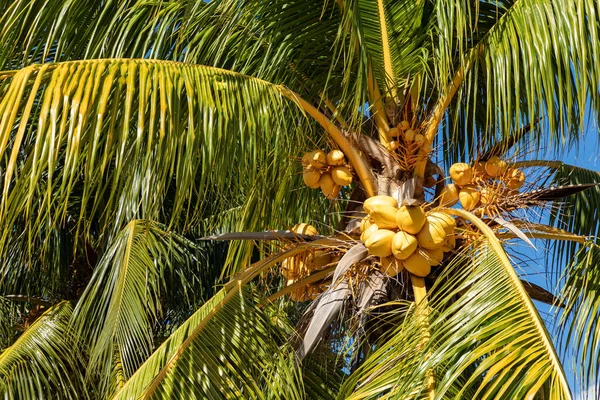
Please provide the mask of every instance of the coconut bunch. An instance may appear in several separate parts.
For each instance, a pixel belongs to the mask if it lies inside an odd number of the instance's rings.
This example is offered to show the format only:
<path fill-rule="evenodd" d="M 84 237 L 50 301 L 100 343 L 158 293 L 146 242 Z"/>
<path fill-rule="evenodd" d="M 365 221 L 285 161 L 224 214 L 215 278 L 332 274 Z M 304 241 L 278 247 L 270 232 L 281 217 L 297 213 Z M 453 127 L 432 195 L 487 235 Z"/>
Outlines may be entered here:
<path fill-rule="evenodd" d="M 453 183 L 444 187 L 438 198 L 440 206 L 450 207 L 459 202 L 464 209 L 469 211 L 481 207 L 493 207 L 499 198 L 516 193 L 523 185 L 525 181 L 525 174 L 518 168 L 509 168 L 507 162 L 494 155 L 484 162 L 477 162 L 472 165 L 464 163 L 456 163 L 451 166 L 450 173 Z"/>
<path fill-rule="evenodd" d="M 417 160 L 417 153 L 420 148 L 424 146 L 425 142 L 425 137 L 414 128 L 411 125 L 409 121 L 405 120 L 400 122 L 397 126 L 390 128 L 389 133 L 390 137 L 393 139 L 390 143 L 389 148 L 400 156 L 397 160 L 401 165 L 402 169 L 407 171 L 412 169 Z"/>
<path fill-rule="evenodd" d="M 361 240 L 367 248 L 369 253 L 380 258 L 382 272 L 389 276 L 395 276 L 404 269 L 416 276 L 425 277 L 430 273 L 431 267 L 439 265 L 444 257 L 444 253 L 452 250 L 455 246 L 455 232 L 456 223 L 453 217 L 447 214 L 435 211 L 426 213 L 421 206 L 413 206 L 403 205 L 399 207 L 397 201 L 393 197 L 380 195 L 369 198 L 363 204 L 364 210 L 369 214 L 360 222 Z"/>
<path fill-rule="evenodd" d="M 281 273 L 287 281 L 287 286 L 307 277 L 314 271 L 322 270 L 330 264 L 335 261 L 335 257 L 327 250 L 313 250 L 301 253 L 283 260 L 281 264 Z M 292 291 L 289 295 L 293 301 L 305 301 L 315 297 L 324 290 L 320 284 L 309 284 Z M 294 226 L 291 231 L 298 234 L 311 235 L 317 235 L 319 234 L 315 227 L 306 223 L 302 223 Z"/>
<path fill-rule="evenodd" d="M 316 150 L 305 154 L 302 158 L 303 172 L 303 179 L 305 184 L 309 187 L 315 189 L 320 188 L 324 195 L 330 199 L 334 199 L 338 197 L 342 186 L 347 186 L 352 183 L 353 178 L 350 166 L 347 162 L 344 153 L 339 150 L 333 150 L 326 154 L 323 150 Z"/>

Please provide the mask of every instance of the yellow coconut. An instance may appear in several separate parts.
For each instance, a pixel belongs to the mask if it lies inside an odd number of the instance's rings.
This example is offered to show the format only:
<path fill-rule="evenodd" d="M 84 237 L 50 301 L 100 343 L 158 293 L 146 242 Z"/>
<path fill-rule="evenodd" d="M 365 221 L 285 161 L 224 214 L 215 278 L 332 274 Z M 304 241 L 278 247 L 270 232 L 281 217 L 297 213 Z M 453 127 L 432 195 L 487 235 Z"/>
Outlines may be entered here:
<path fill-rule="evenodd" d="M 391 127 L 388 133 L 390 137 L 397 137 L 400 133 L 400 129 L 399 131 L 398 127 Z"/>
<path fill-rule="evenodd" d="M 317 150 L 311 153 L 312 155 L 310 161 L 309 160 L 310 165 L 316 168 L 321 168 L 325 166 L 326 165 L 327 157 L 325 153 L 321 150 Z"/>
<path fill-rule="evenodd" d="M 415 252 L 418 244 L 416 237 L 403 231 L 398 231 L 394 236 L 392 243 L 392 252 L 395 258 L 400 260 L 404 260 L 408 258 L 411 254 Z"/>
<path fill-rule="evenodd" d="M 310 152 L 308 152 L 303 155 L 302 158 L 302 165 L 306 167 L 310 165 L 310 161 L 312 160 L 314 153 L 314 151 Z"/>
<path fill-rule="evenodd" d="M 373 223 L 362 233 L 360 238 L 363 243 L 367 243 L 366 242 L 371 235 L 379 230 L 379 227 L 375 224 Z"/>
<path fill-rule="evenodd" d="M 296 224 L 291 230 L 292 232 L 300 234 L 309 235 L 317 235 L 319 234 L 316 228 L 313 226 L 309 224 L 305 223 L 299 223 L 301 224 Z"/>
<path fill-rule="evenodd" d="M 369 198 L 364 202 L 363 207 L 366 212 L 370 213 L 375 205 L 385 205 L 397 207 L 398 203 L 396 199 L 390 196 L 383 195 L 374 196 Z"/>
<path fill-rule="evenodd" d="M 392 255 L 392 241 L 395 234 L 393 231 L 384 229 L 379 229 L 368 237 L 365 244 L 371 254 L 381 257 L 387 257 Z"/>
<path fill-rule="evenodd" d="M 491 177 L 495 177 L 503 175 L 506 171 L 507 167 L 507 163 L 497 156 L 493 156 L 485 162 L 485 170 L 487 174 Z"/>
<path fill-rule="evenodd" d="M 511 189 L 515 189 L 516 190 L 522 187 L 525 181 L 525 176 L 523 172 L 519 169 L 508 169 L 506 173 L 505 182 L 507 187 Z"/>
<path fill-rule="evenodd" d="M 422 253 L 428 261 L 431 266 L 435 266 L 439 265 L 442 261 L 444 256 L 444 252 L 442 248 L 436 248 L 438 249 L 423 250 Z"/>
<path fill-rule="evenodd" d="M 442 247 L 442 251 L 447 252 L 452 251 L 456 246 L 456 237 L 454 232 L 451 233 L 446 235 L 444 243 Z"/>
<path fill-rule="evenodd" d="M 400 143 L 396 140 L 392 140 L 394 141 L 389 142 L 389 148 L 392 150 L 397 150 L 400 145 Z"/>
<path fill-rule="evenodd" d="M 396 220 L 396 217 L 398 210 L 396 207 L 388 205 L 374 205 L 369 215 L 373 221 L 379 228 L 386 229 L 397 229 L 398 227 Z"/>
<path fill-rule="evenodd" d="M 480 199 L 480 194 L 476 187 L 468 186 L 464 186 L 461 190 L 459 194 L 459 199 L 462 206 L 465 210 L 472 210 L 478 206 Z"/>
<path fill-rule="evenodd" d="M 350 171 L 347 167 L 341 166 L 335 168 L 331 171 L 331 175 L 333 180 L 337 185 L 342 186 L 347 186 L 352 183 L 353 178 Z"/>
<path fill-rule="evenodd" d="M 468 164 L 464 163 L 454 163 L 450 168 L 450 175 L 453 180 L 456 184 L 460 186 L 467 185 L 472 179 L 473 174 L 472 173 L 472 168 Z"/>
<path fill-rule="evenodd" d="M 412 274 L 421 277 L 426 277 L 431 271 L 431 267 L 427 259 L 422 255 L 418 253 L 420 252 L 415 252 L 409 257 L 404 261 L 404 268 Z"/>
<path fill-rule="evenodd" d="M 416 134 L 414 138 L 415 143 L 420 146 L 422 146 L 425 142 L 425 137 L 421 134 Z"/>
<path fill-rule="evenodd" d="M 445 207 L 451 207 L 457 203 L 459 199 L 459 193 L 457 187 L 453 184 L 447 184 L 442 190 L 439 197 L 438 196 L 440 206 Z"/>
<path fill-rule="evenodd" d="M 405 139 L 409 141 L 413 141 L 415 139 L 416 133 L 415 131 L 411 129 L 407 129 L 404 133 L 404 135 Z"/>
<path fill-rule="evenodd" d="M 315 189 L 320 187 L 319 182 L 319 181 L 321 177 L 321 173 L 318 169 L 310 168 L 305 168 L 303 174 L 303 180 L 306 186 Z"/>
<path fill-rule="evenodd" d="M 393 277 L 397 275 L 404 269 L 403 264 L 400 260 L 394 259 L 396 258 L 389 256 L 391 257 L 386 257 L 380 258 L 380 262 L 382 266 L 381 271 L 388 276 Z"/>
<path fill-rule="evenodd" d="M 409 121 L 405 120 L 402 120 L 398 126 L 398 128 L 404 131 L 410 128 L 410 124 Z"/>
<path fill-rule="evenodd" d="M 343 166 L 345 163 L 345 156 L 343 152 L 339 150 L 336 149 L 329 152 L 326 157 L 326 161 L 328 165 L 333 166 Z"/>
<path fill-rule="evenodd" d="M 398 227 L 402 230 L 413 235 L 419 232 L 423 226 L 425 222 L 426 218 L 424 210 L 419 206 L 401 206 L 396 215 L 396 222 Z"/>
<path fill-rule="evenodd" d="M 332 199 L 336 198 L 339 194 L 341 187 L 335 183 L 329 173 L 324 173 L 321 177 L 319 184 L 321 189 L 323 193 L 328 199 Z"/>
<path fill-rule="evenodd" d="M 416 236 L 419 246 L 425 249 L 434 249 L 442 247 L 445 239 L 446 233 L 443 226 L 431 218 L 427 218 L 427 219 L 423 227 Z"/>
<path fill-rule="evenodd" d="M 480 190 L 480 200 L 481 204 L 485 205 L 492 204 L 494 201 L 496 197 L 496 192 L 493 188 L 489 187 L 485 187 Z"/>
<path fill-rule="evenodd" d="M 456 225 L 455 219 L 451 216 L 443 212 L 437 211 L 430 213 L 427 218 L 436 223 L 440 225 L 444 228 L 445 232 L 451 232 L 455 229 Z"/>
<path fill-rule="evenodd" d="M 362 218 L 360 225 L 360 230 L 361 234 L 363 232 L 371 226 L 373 222 L 369 215 L 366 216 Z"/>

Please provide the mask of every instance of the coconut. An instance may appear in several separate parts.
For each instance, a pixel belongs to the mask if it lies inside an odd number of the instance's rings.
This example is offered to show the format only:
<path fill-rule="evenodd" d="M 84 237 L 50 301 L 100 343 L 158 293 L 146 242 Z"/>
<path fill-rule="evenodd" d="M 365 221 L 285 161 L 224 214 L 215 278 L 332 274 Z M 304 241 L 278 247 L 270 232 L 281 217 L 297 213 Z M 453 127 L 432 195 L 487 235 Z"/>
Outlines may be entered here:
<path fill-rule="evenodd" d="M 494 201 L 496 196 L 496 192 L 493 188 L 487 187 L 484 188 L 479 191 L 480 195 L 480 202 L 484 205 L 492 204 Z"/>
<path fill-rule="evenodd" d="M 401 206 L 397 213 L 396 218 L 397 226 L 402 230 L 413 235 L 419 232 L 423 226 L 426 218 L 423 209 L 419 206 Z"/>
<path fill-rule="evenodd" d="M 472 169 L 468 164 L 464 163 L 454 163 L 450 168 L 450 175 L 453 180 L 457 185 L 461 186 L 466 185 L 471 182 L 473 174 Z"/>
<path fill-rule="evenodd" d="M 453 250 L 456 246 L 456 238 L 454 233 L 451 233 L 446 235 L 444 243 L 442 247 L 443 252 L 448 252 Z"/>
<path fill-rule="evenodd" d="M 425 143 L 425 137 L 421 134 L 416 134 L 414 138 L 415 143 L 421 146 Z"/>
<path fill-rule="evenodd" d="M 508 169 L 506 174 L 505 181 L 506 185 L 508 188 L 517 190 L 522 187 L 525 181 L 525 176 L 523 172 L 519 169 Z"/>
<path fill-rule="evenodd" d="M 459 199 L 462 206 L 465 210 L 472 210 L 477 207 L 480 200 L 480 194 L 476 187 L 468 186 L 464 186 L 461 190 L 459 194 Z"/>
<path fill-rule="evenodd" d="M 324 173 L 321 177 L 319 184 L 322 191 L 325 196 L 329 199 L 333 199 L 337 197 L 341 189 L 341 186 L 337 185 L 333 180 L 329 173 Z"/>
<path fill-rule="evenodd" d="M 418 243 L 416 237 L 403 231 L 398 231 L 394 236 L 392 242 L 392 252 L 395 258 L 400 260 L 404 260 L 408 258 L 416 249 Z"/>
<path fill-rule="evenodd" d="M 501 159 L 497 156 L 493 156 L 488 159 L 485 164 L 485 170 L 487 174 L 491 177 L 495 177 L 503 175 L 506 172 L 507 166 L 506 162 Z"/>
<path fill-rule="evenodd" d="M 451 207 L 457 203 L 459 199 L 459 193 L 457 187 L 453 184 L 448 184 L 442 189 L 439 198 L 438 196 L 440 206 L 447 207 Z"/>
<path fill-rule="evenodd" d="M 321 177 L 321 173 L 319 170 L 312 168 L 306 168 L 303 173 L 303 180 L 306 185 L 307 186 L 314 189 L 319 188 L 319 181 Z"/>
<path fill-rule="evenodd" d="M 446 233 L 443 226 L 432 219 L 428 217 L 423 227 L 416 236 L 419 246 L 426 249 L 434 249 L 442 247 L 445 239 Z"/>
<path fill-rule="evenodd" d="M 331 173 L 332 178 L 335 183 L 340 186 L 346 186 L 350 184 L 353 180 L 352 175 L 350 171 L 347 167 L 341 166 L 342 167 L 337 167 L 332 170 Z"/>
<path fill-rule="evenodd" d="M 398 126 L 400 130 L 406 130 L 410 128 L 410 124 L 409 121 L 403 120 L 403 122 L 402 120 Z"/>
<path fill-rule="evenodd" d="M 382 266 L 381 271 L 388 276 L 393 277 L 399 274 L 404 268 L 402 262 L 398 260 L 393 257 L 383 257 L 379 259 Z"/>
<path fill-rule="evenodd" d="M 437 212 L 432 212 L 426 217 L 429 219 L 440 225 L 444 228 L 445 232 L 448 233 L 453 232 L 456 226 L 456 222 L 453 217 L 443 212 L 435 211 Z"/>
<path fill-rule="evenodd" d="M 397 140 L 396 140 L 389 142 L 389 147 L 391 150 L 395 150 L 399 148 L 400 144 Z"/>
<path fill-rule="evenodd" d="M 371 226 L 373 222 L 371 218 L 368 215 L 364 217 L 363 218 L 360 223 L 360 230 L 361 234 L 363 232 Z"/>
<path fill-rule="evenodd" d="M 424 250 L 423 249 L 422 253 L 428 261 L 431 266 L 435 266 L 439 265 L 442 261 L 443 260 L 444 252 L 442 248 L 436 248 L 438 249 Z"/>
<path fill-rule="evenodd" d="M 431 272 L 431 267 L 427 259 L 422 255 L 418 253 L 420 252 L 415 252 L 409 257 L 404 261 L 404 268 L 412 274 L 421 277 L 425 277 Z"/>
<path fill-rule="evenodd" d="M 305 223 L 299 223 L 301 224 L 296 224 L 291 230 L 292 232 L 300 234 L 309 235 L 317 235 L 319 234 L 316 228 L 313 226 L 309 224 Z"/>
<path fill-rule="evenodd" d="M 377 231 L 378 231 L 379 227 L 376 224 L 372 223 L 367 229 L 363 231 L 360 238 L 363 243 L 367 243 L 366 242 L 371 235 Z"/>
<path fill-rule="evenodd" d="M 415 131 L 411 129 L 407 129 L 404 133 L 404 135 L 405 139 L 409 141 L 413 141 L 415 138 L 416 133 Z"/>
<path fill-rule="evenodd" d="M 388 135 L 391 137 L 395 137 L 399 136 L 400 132 L 401 131 L 397 128 L 399 127 L 393 127 L 389 129 Z"/>
<path fill-rule="evenodd" d="M 326 154 L 322 151 L 321 150 L 317 150 L 313 152 L 312 151 L 310 162 L 309 160 L 310 165 L 316 168 L 321 168 L 325 166 L 326 164 L 327 158 Z"/>
<path fill-rule="evenodd" d="M 345 156 L 343 152 L 339 150 L 332 150 L 327 154 L 326 159 L 327 164 L 331 166 L 343 166 L 345 163 Z"/>
<path fill-rule="evenodd" d="M 398 210 L 396 207 L 388 205 L 374 205 L 369 215 L 375 224 L 377 224 L 379 228 L 386 229 L 397 229 L 398 227 L 396 220 L 396 217 Z"/>
<path fill-rule="evenodd" d="M 371 254 L 381 257 L 387 257 L 392 255 L 392 241 L 395 234 L 393 231 L 384 229 L 379 229 L 368 237 L 365 244 Z"/>
<path fill-rule="evenodd" d="M 364 201 L 363 207 L 366 212 L 370 213 L 375 205 L 387 205 L 397 207 L 398 205 L 397 200 L 390 196 L 383 195 L 374 196 L 369 198 Z"/>

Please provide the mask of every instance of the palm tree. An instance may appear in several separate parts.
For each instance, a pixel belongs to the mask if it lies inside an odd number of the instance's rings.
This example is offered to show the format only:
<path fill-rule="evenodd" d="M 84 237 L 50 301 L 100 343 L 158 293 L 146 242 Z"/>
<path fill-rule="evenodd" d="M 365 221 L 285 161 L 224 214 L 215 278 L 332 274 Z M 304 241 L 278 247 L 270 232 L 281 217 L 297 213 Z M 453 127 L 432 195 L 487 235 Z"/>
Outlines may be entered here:
<path fill-rule="evenodd" d="M 600 205 L 599 173 L 558 161 L 575 145 L 587 140 L 588 122 L 597 122 L 600 103 L 600 4 L 591 1 L 541 0 L 462 1 L 458 0 L 214 1 L 83 0 L 0 0 L 0 389 L 8 399 L 61 398 L 128 399 L 139 398 L 396 398 L 569 399 L 571 393 L 560 352 L 576 354 L 578 385 L 598 383 L 600 282 L 597 211 Z M 548 244 L 546 272 L 553 285 L 549 291 L 527 280 L 528 263 L 518 244 Z M 548 327 L 532 300 L 556 306 L 556 328 Z M 550 152 L 555 160 L 537 159 Z"/>

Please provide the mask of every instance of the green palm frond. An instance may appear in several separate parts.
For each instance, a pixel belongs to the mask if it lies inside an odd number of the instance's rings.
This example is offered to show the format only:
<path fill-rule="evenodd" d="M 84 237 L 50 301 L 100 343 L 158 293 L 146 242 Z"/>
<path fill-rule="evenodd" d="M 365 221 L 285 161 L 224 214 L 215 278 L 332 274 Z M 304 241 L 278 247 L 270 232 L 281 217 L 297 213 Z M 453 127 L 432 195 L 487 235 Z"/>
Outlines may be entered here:
<path fill-rule="evenodd" d="M 286 85 L 306 95 L 305 89 L 316 99 L 324 81 L 329 79 L 335 84 L 338 73 L 329 74 L 332 60 L 327 55 L 335 37 L 339 22 L 338 6 L 324 4 L 321 0 L 272 1 L 263 2 L 231 0 L 215 2 L 199 2 L 191 0 L 172 2 L 159 2 L 111 0 L 101 4 L 89 0 L 56 2 L 19 0 L 13 2 L 0 17 L 0 43 L 14 43 L 0 50 L 0 69 L 18 69 L 35 63 L 104 58 L 152 58 L 221 67 Z M 333 96 L 339 92 L 338 85 L 333 84 L 330 89 Z"/>
<path fill-rule="evenodd" d="M 600 221 L 598 213 L 600 206 L 600 187 L 596 186 L 553 203 L 550 216 L 550 224 L 562 229 L 584 236 L 594 238 L 600 235 Z M 559 163 L 550 182 L 554 186 L 590 183 L 600 183 L 600 173 L 571 165 Z M 557 256 L 554 265 L 562 267 L 571 262 L 579 247 L 575 242 L 558 242 L 555 248 Z"/>
<path fill-rule="evenodd" d="M 255 300 L 244 288 L 252 279 L 282 260 L 321 243 L 317 240 L 274 255 L 252 265 L 238 275 L 209 300 L 183 324 L 152 354 L 115 395 L 115 399 L 150 398 L 173 398 L 183 394 L 199 396 L 205 398 L 256 398 L 269 397 L 285 399 L 301 398 L 303 393 L 300 372 L 295 366 L 293 349 L 287 344 L 281 344 L 281 334 L 264 312 L 255 308 Z"/>
<path fill-rule="evenodd" d="M 67 399 L 87 398 L 83 378 L 83 367 L 81 362 L 85 356 L 84 349 L 77 345 L 75 333 L 69 325 L 69 320 L 72 313 L 72 306 L 67 302 L 62 302 L 50 308 L 43 314 L 9 347 L 0 353 L 0 390 L 7 399 L 23 399 L 44 398 Z"/>
<path fill-rule="evenodd" d="M 376 398 L 382 395 L 400 399 L 417 398 L 425 393 L 428 371 L 435 371 L 435 398 L 471 398 L 486 399 L 509 398 L 528 398 L 544 389 L 552 399 L 569 399 L 570 394 L 562 368 L 544 324 L 504 253 L 499 254 L 489 242 L 485 240 L 464 252 L 444 271 L 431 290 L 429 323 L 427 327 L 429 338 L 426 345 L 420 344 L 422 329 L 419 319 L 409 314 L 402 325 L 396 329 L 390 339 L 382 344 L 356 373 L 357 377 L 350 380 L 356 388 L 351 398 Z M 346 394 L 350 393 L 351 387 L 346 387 Z"/>
<path fill-rule="evenodd" d="M 598 383 L 600 375 L 600 330 L 598 324 L 600 317 L 600 294 L 598 290 L 600 283 L 600 270 L 598 266 L 600 254 L 600 248 L 595 243 L 579 250 L 571 265 L 563 273 L 563 286 L 559 295 L 560 301 L 567 306 L 562 310 L 556 310 L 560 313 L 559 330 L 567 346 L 573 349 L 574 356 L 577 360 L 575 364 L 576 378 L 577 383 L 584 387 Z"/>
<path fill-rule="evenodd" d="M 445 2 L 460 4 L 445 22 L 446 32 L 458 25 L 456 43 L 466 42 L 460 57 L 473 60 L 473 64 L 467 73 L 457 107 L 458 113 L 452 118 L 454 125 L 446 138 L 446 146 L 468 146 L 468 151 L 475 152 L 480 139 L 491 145 L 494 138 L 500 138 L 541 117 L 541 129 L 531 130 L 537 143 L 551 143 L 557 151 L 569 147 L 572 139 L 577 139 L 585 123 L 584 112 L 596 115 L 598 108 L 598 85 L 600 77 L 595 66 L 600 56 L 598 29 L 598 5 L 592 2 L 532 0 L 505 1 L 492 3 L 483 1 L 474 7 L 463 1 L 452 1 Z M 476 24 L 456 24 L 464 17 L 465 11 Z M 470 142 L 466 140 L 464 132 L 471 131 L 474 124 L 478 128 Z"/>
<path fill-rule="evenodd" d="M 112 368 L 120 370 L 123 380 L 129 378 L 154 349 L 153 327 L 162 313 L 162 306 L 167 296 L 171 296 L 169 282 L 178 281 L 177 285 L 185 288 L 196 280 L 199 272 L 200 261 L 195 258 L 194 245 L 176 234 L 167 232 L 160 225 L 146 221 L 134 220 L 128 224 L 107 249 L 74 311 L 72 320 L 73 325 L 90 349 L 88 371 L 102 371 L 103 367 L 107 370 L 99 373 L 102 387 L 110 388 L 114 372 Z"/>
<path fill-rule="evenodd" d="M 0 246 L 4 251 L 14 234 L 25 235 L 30 249 L 35 242 L 47 244 L 47 232 L 68 227 L 74 233 L 74 239 L 103 244 L 112 239 L 128 221 L 139 218 L 154 220 L 186 230 L 210 231 L 217 228 L 230 231 L 261 230 L 273 226 L 290 225 L 307 214 L 318 194 L 302 187 L 299 164 L 292 158 L 309 139 L 312 126 L 293 103 L 281 96 L 279 86 L 239 74 L 214 68 L 159 61 L 125 60 L 99 60 L 32 66 L 14 73 L 0 82 L 7 92 L 0 103 L 0 165 L 3 171 L 0 216 L 3 229 Z M 217 216 L 224 205 L 240 209 L 224 220 L 217 219 L 211 227 L 201 224 L 208 218 Z M 296 187 L 302 195 L 300 204 L 288 201 Z"/>

